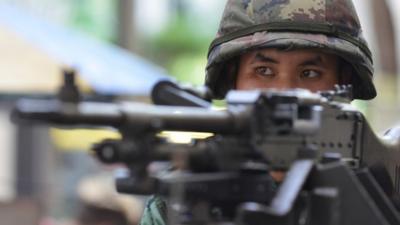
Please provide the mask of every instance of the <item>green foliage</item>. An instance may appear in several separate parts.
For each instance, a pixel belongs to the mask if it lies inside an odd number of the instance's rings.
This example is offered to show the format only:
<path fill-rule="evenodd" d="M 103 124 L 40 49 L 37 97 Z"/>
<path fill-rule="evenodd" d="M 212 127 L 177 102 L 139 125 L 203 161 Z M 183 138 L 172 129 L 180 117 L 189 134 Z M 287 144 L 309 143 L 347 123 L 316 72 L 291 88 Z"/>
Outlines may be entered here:
<path fill-rule="evenodd" d="M 152 40 L 155 48 L 161 48 L 166 51 L 172 54 L 179 54 L 191 52 L 194 53 L 199 53 L 203 52 L 207 49 L 209 42 L 210 37 L 205 36 L 199 29 L 196 29 L 196 24 L 192 24 L 186 19 L 182 17 L 177 17 L 170 22 L 170 23 L 163 31 Z"/>
<path fill-rule="evenodd" d="M 203 33 L 201 29 L 197 29 L 196 21 L 190 21 L 187 17 L 181 16 L 176 16 L 160 33 L 153 38 L 149 39 L 146 45 L 148 48 L 147 50 L 154 60 L 162 66 L 166 68 L 169 73 L 175 76 L 177 80 L 194 84 L 203 84 L 204 78 L 204 73 L 206 64 L 207 50 L 212 37 Z"/>
<path fill-rule="evenodd" d="M 169 66 L 168 71 L 175 76 L 177 80 L 185 82 L 189 82 L 196 85 L 202 85 L 204 82 L 204 74 L 206 62 L 206 58 L 202 55 L 185 53 L 177 56 L 172 60 Z"/>
<path fill-rule="evenodd" d="M 179 81 L 188 82 L 195 84 L 203 84 L 207 53 L 208 46 L 213 37 L 209 32 L 204 32 L 204 25 L 201 20 L 195 18 L 191 18 L 189 13 L 182 12 L 177 14 L 172 18 L 161 32 L 151 37 L 144 37 L 136 42 L 140 44 L 139 48 L 142 55 L 150 60 L 155 62 L 166 69 L 168 73 L 174 75 Z M 117 42 L 117 12 L 118 2 L 113 0 L 71 0 L 71 16 L 69 25 L 99 39 L 115 43 Z"/>
<path fill-rule="evenodd" d="M 354 100 L 350 103 L 366 116 L 368 115 L 368 103 L 366 101 L 358 100 Z"/>
<path fill-rule="evenodd" d="M 116 11 L 117 13 L 117 1 L 111 0 L 104 0 L 100 1 L 96 0 L 72 0 L 71 3 L 71 17 L 69 22 L 69 26 L 76 28 L 90 35 L 103 40 L 115 43 L 117 38 L 117 32 L 116 28 L 117 18 Z"/>

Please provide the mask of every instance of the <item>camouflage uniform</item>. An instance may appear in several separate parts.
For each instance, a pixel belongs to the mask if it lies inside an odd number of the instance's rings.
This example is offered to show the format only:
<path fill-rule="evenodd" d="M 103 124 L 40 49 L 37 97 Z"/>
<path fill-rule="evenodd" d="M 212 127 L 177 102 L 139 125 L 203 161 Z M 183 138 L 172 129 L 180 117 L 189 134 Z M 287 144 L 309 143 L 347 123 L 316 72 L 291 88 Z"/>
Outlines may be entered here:
<path fill-rule="evenodd" d="M 148 201 L 146 204 L 142 217 L 141 221 L 140 221 L 139 225 L 165 225 L 166 217 L 166 204 L 161 198 L 161 197 L 156 196 L 152 196 Z"/>
<path fill-rule="evenodd" d="M 324 52 L 336 54 L 352 66 L 351 82 L 353 86 L 353 97 L 357 99 L 373 99 L 376 95 L 376 91 L 372 82 L 373 70 L 372 56 L 367 44 L 363 37 L 359 20 L 351 0 L 228 0 L 220 25 L 217 36 L 210 46 L 208 56 L 208 62 L 206 70 L 206 84 L 213 92 L 216 98 L 223 98 L 227 91 L 234 88 L 236 77 L 236 71 L 230 69 L 231 63 L 237 61 L 238 57 L 244 53 L 255 49 L 268 48 L 276 48 L 288 50 L 299 49 L 317 49 Z M 150 222 L 157 212 L 150 204 L 146 209 L 142 225 L 159 225 L 162 218 L 158 217 L 155 223 Z M 166 215 L 163 210 L 161 215 Z"/>

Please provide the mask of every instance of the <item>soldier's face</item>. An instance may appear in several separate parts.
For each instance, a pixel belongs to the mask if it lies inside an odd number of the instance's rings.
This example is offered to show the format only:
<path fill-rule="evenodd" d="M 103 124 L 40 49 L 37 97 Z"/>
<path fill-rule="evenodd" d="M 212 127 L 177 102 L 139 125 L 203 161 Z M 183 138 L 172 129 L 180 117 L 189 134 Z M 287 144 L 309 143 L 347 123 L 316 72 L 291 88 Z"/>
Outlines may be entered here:
<path fill-rule="evenodd" d="M 333 89 L 334 85 L 338 83 L 338 57 L 334 55 L 323 53 L 316 50 L 301 50 L 283 51 L 275 49 L 263 49 L 247 53 L 241 56 L 236 84 L 236 89 L 243 90 L 269 88 L 285 89 L 294 88 L 299 88 L 308 89 L 312 91 L 320 91 Z"/>

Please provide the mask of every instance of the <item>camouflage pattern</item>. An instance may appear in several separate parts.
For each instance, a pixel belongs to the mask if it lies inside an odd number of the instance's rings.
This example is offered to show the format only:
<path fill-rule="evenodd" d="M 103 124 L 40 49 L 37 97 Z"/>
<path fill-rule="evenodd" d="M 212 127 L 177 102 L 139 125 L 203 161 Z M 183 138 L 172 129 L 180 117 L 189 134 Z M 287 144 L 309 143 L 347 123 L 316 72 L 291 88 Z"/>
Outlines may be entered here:
<path fill-rule="evenodd" d="M 139 221 L 139 225 L 166 225 L 166 203 L 158 196 L 152 196 L 147 202 L 140 223 Z"/>
<path fill-rule="evenodd" d="M 206 83 L 218 98 L 223 98 L 227 90 L 234 87 L 227 85 L 234 76 L 226 74 L 226 63 L 230 60 L 249 50 L 264 48 L 284 48 L 288 49 L 305 48 L 311 48 L 335 54 L 341 57 L 352 65 L 354 69 L 352 80 L 354 91 L 354 98 L 363 99 L 373 99 L 376 95 L 376 91 L 372 82 L 373 70 L 372 57 L 366 42 L 363 37 L 359 20 L 351 0 L 229 0 L 225 9 L 216 38 L 209 48 Z"/>

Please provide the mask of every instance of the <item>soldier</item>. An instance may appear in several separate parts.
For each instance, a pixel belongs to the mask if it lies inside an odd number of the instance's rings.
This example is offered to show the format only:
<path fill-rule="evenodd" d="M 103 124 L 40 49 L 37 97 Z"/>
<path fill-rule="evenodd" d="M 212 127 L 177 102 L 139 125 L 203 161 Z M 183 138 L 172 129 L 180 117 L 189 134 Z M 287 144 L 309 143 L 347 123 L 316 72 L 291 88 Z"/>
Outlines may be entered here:
<path fill-rule="evenodd" d="M 228 0 L 216 38 L 210 45 L 206 70 L 206 84 L 212 91 L 216 98 L 223 98 L 228 90 L 234 89 L 277 88 L 281 89 L 292 88 L 304 88 L 313 91 L 329 90 L 333 88 L 335 84 L 351 84 L 353 88 L 353 98 L 368 100 L 376 97 L 376 91 L 372 82 L 373 70 L 373 65 L 371 53 L 363 37 L 359 20 L 351 0 Z M 154 198 L 149 201 L 141 221 L 141 225 L 158 225 L 164 223 L 165 211 L 165 204 L 160 198 Z"/>
<path fill-rule="evenodd" d="M 284 88 L 307 88 L 313 91 L 331 89 L 335 83 L 349 83 L 353 85 L 355 99 L 372 99 L 377 95 L 372 81 L 373 69 L 371 53 L 363 36 L 358 18 L 351 0 L 318 0 L 312 1 L 274 0 L 230 0 L 227 4 L 216 39 L 212 42 L 209 49 L 206 82 L 217 97 L 222 98 L 229 89 L 244 89 L 269 87 Z M 256 74 L 260 76 L 252 76 Z"/>

